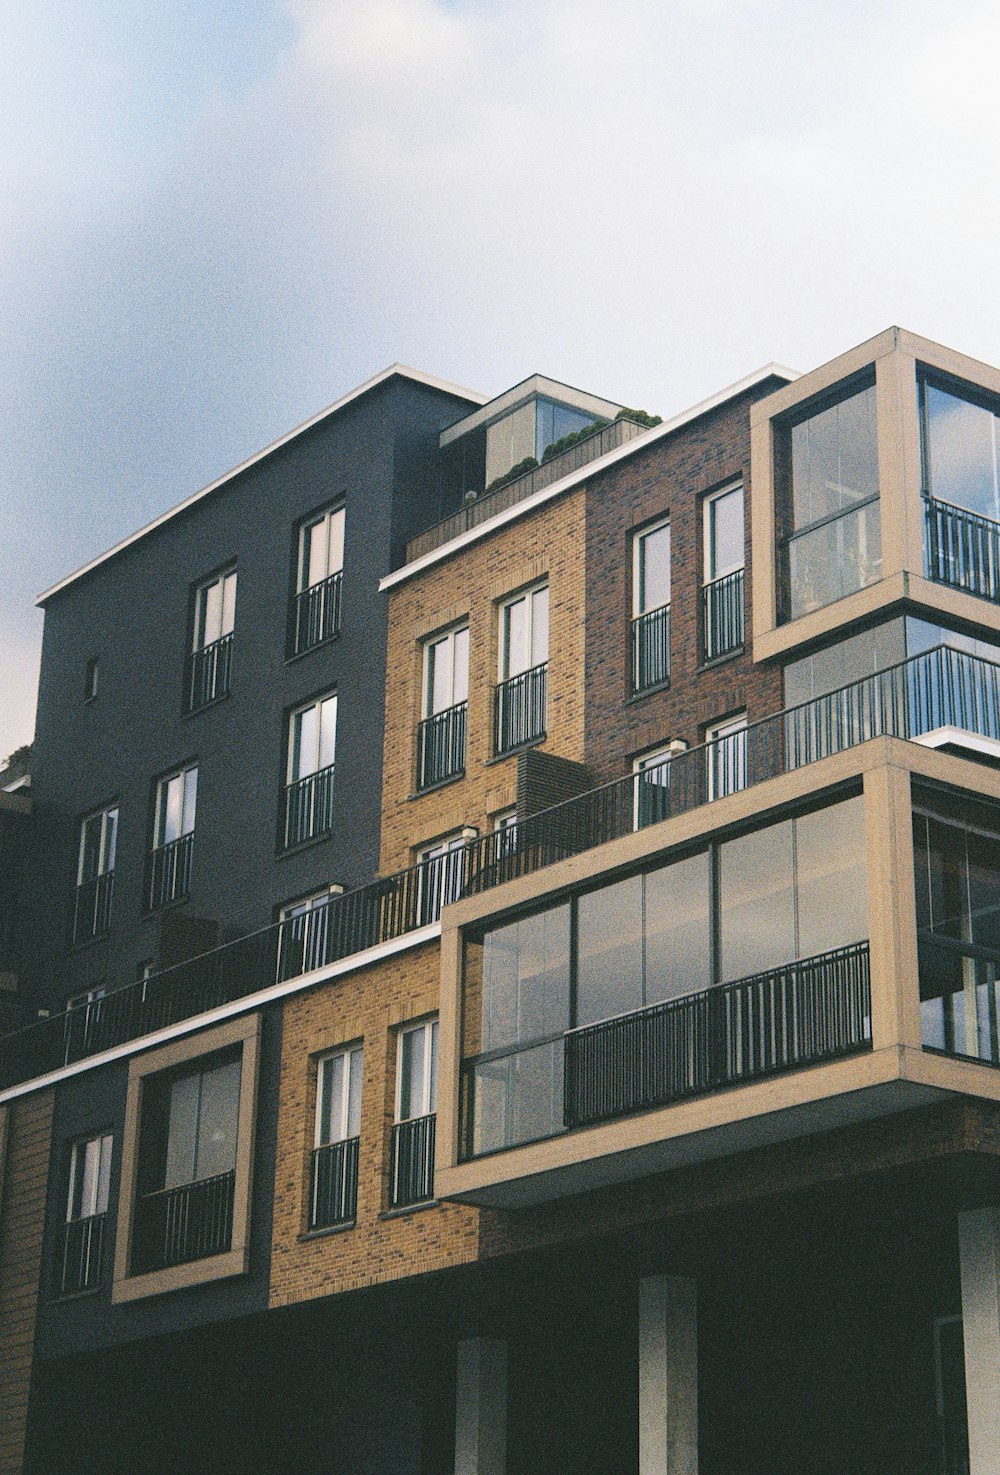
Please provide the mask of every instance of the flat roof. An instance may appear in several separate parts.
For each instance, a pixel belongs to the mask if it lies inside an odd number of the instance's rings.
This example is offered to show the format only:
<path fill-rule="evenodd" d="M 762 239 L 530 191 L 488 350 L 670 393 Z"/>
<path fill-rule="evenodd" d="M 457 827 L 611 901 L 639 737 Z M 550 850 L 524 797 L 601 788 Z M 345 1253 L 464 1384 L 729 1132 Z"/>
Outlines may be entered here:
<path fill-rule="evenodd" d="M 36 606 L 42 606 L 56 594 L 152 532 L 298 436 L 310 429 L 328 416 L 342 409 L 395 376 L 405 377 L 417 383 L 480 405 L 488 403 L 488 397 L 477 391 L 472 391 L 399 363 L 394 363 L 303 422 L 184 500 L 94 558 L 41 593 L 36 600 Z"/>

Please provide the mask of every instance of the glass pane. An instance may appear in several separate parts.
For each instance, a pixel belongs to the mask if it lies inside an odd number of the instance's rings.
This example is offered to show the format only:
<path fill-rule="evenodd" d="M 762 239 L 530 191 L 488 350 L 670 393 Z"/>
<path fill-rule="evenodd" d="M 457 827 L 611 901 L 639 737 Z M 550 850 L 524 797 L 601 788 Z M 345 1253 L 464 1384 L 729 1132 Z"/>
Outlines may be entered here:
<path fill-rule="evenodd" d="M 504 608 L 504 634 L 503 647 L 504 662 L 501 672 L 501 679 L 507 679 L 529 668 L 528 620 L 528 605 L 527 598 L 523 598 Z"/>
<path fill-rule="evenodd" d="M 319 728 L 317 707 L 313 706 L 292 715 L 292 736 L 289 781 L 293 782 L 316 771 Z"/>
<path fill-rule="evenodd" d="M 646 1004 L 654 1003 L 703 990 L 711 984 L 710 931 L 710 879 L 709 858 L 706 852 L 662 868 L 645 876 Z"/>
<path fill-rule="evenodd" d="M 222 583 L 218 580 L 200 590 L 200 616 L 197 645 L 199 649 L 217 640 L 221 636 L 222 616 Z"/>
<path fill-rule="evenodd" d="M 636 615 L 660 608 L 671 602 L 671 537 L 669 524 L 641 536 L 638 545 L 638 556 L 639 562 Z"/>
<path fill-rule="evenodd" d="M 956 504 L 976 514 L 996 520 L 1000 515 L 997 486 L 996 416 L 989 410 L 929 384 L 924 386 L 925 412 L 926 479 L 931 496 Z"/>
<path fill-rule="evenodd" d="M 877 442 L 875 386 L 866 389 L 796 425 L 791 431 L 793 527 L 800 528 L 845 509 L 852 503 L 878 494 Z"/>
<path fill-rule="evenodd" d="M 234 628 L 237 579 L 236 572 L 231 572 L 225 576 L 223 588 L 223 603 L 221 617 L 220 635 L 230 634 Z"/>
<path fill-rule="evenodd" d="M 241 1072 L 241 1062 L 236 1060 L 206 1072 L 202 1078 L 196 1166 L 197 1179 L 201 1179 L 230 1171 L 235 1167 Z"/>
<path fill-rule="evenodd" d="M 452 705 L 468 700 L 469 645 L 469 629 L 465 628 L 456 632 L 453 639 L 453 687 L 451 695 Z"/>
<path fill-rule="evenodd" d="M 493 1050 L 565 1029 L 569 1026 L 569 960 L 570 910 L 567 904 L 491 931 L 484 939 L 483 968 L 483 1051 Z"/>
<path fill-rule="evenodd" d="M 548 586 L 535 591 L 532 597 L 531 666 L 536 666 L 545 663 L 548 659 Z"/>
<path fill-rule="evenodd" d="M 978 945 L 995 948 L 1000 947 L 1000 837 L 970 831 L 968 838 L 968 888 L 971 940 Z"/>
<path fill-rule="evenodd" d="M 798 957 L 809 957 L 869 938 L 867 907 L 867 879 L 863 798 L 857 797 L 798 819 L 794 822 L 798 917 Z"/>
<path fill-rule="evenodd" d="M 113 1138 L 111 1134 L 106 1134 L 100 1138 L 100 1147 L 98 1175 L 96 1189 L 96 1196 L 93 1208 L 94 1213 L 106 1213 L 108 1206 Z"/>
<path fill-rule="evenodd" d="M 744 567 L 744 531 L 743 488 L 739 487 L 721 496 L 713 498 L 707 503 L 708 519 L 708 565 L 705 576 L 709 581 Z"/>
<path fill-rule="evenodd" d="M 793 539 L 788 546 L 790 598 L 790 614 L 794 618 L 825 606 L 878 580 L 881 576 L 882 558 L 879 503 L 875 502 Z"/>
<path fill-rule="evenodd" d="M 191 768 L 183 776 L 183 794 L 182 827 L 181 833 L 186 834 L 193 832 L 195 824 L 198 772 L 197 768 Z"/>
<path fill-rule="evenodd" d="M 92 879 L 99 873 L 99 866 L 101 847 L 102 815 L 92 817 L 84 822 L 81 829 L 80 859 L 78 873 L 78 884 Z"/>
<path fill-rule="evenodd" d="M 339 1054 L 322 1060 L 320 1075 L 320 1106 L 317 1125 L 317 1146 L 341 1140 L 343 1136 L 344 1088 L 345 1055 Z"/>
<path fill-rule="evenodd" d="M 904 660 L 908 652 L 908 641 L 904 639 L 904 621 L 900 618 L 886 622 L 788 665 L 784 673 L 786 706 L 793 706 L 857 681 Z"/>
<path fill-rule="evenodd" d="M 115 867 L 118 809 L 111 809 L 105 816 L 103 853 L 101 870 L 105 873 L 112 871 Z"/>
<path fill-rule="evenodd" d="M 399 1120 L 404 1121 L 423 1115 L 423 1087 L 425 1064 L 425 1029 L 422 1027 L 405 1031 L 401 1036 Z"/>
<path fill-rule="evenodd" d="M 345 523 L 345 509 L 341 508 L 329 515 L 328 577 L 342 570 L 343 566 L 344 535 Z"/>
<path fill-rule="evenodd" d="M 451 705 L 452 672 L 450 636 L 431 644 L 428 648 L 427 656 L 428 666 L 427 671 L 428 715 L 441 712 Z"/>
<path fill-rule="evenodd" d="M 337 709 L 337 696 L 331 696 L 321 703 L 320 725 L 319 768 L 325 768 L 333 764 L 335 757 Z"/>
<path fill-rule="evenodd" d="M 563 1130 L 563 1044 L 560 1040 L 477 1065 L 473 1074 L 473 1116 L 472 1149 L 475 1154 L 551 1136 Z"/>
<path fill-rule="evenodd" d="M 160 785 L 161 808 L 159 844 L 167 844 L 177 839 L 181 833 L 183 779 L 181 775 L 176 775 Z"/>
<path fill-rule="evenodd" d="M 634 877 L 580 897 L 578 903 L 577 1026 L 618 1015 L 642 1006 L 642 878 Z"/>
<path fill-rule="evenodd" d="M 430 1045 L 430 1064 L 426 1106 L 427 1113 L 432 1113 L 436 1111 L 436 1102 L 438 1067 L 438 1045 L 439 1027 L 438 1022 L 434 1021 L 429 1025 Z"/>
<path fill-rule="evenodd" d="M 361 1100 L 363 1073 L 363 1049 L 351 1050 L 349 1058 L 349 1080 L 346 1134 L 348 1138 L 360 1135 L 361 1111 Z"/>
<path fill-rule="evenodd" d="M 720 982 L 729 982 L 774 968 L 795 959 L 793 888 L 793 824 L 787 821 L 725 843 L 720 848 Z"/>
<path fill-rule="evenodd" d="M 303 529 L 302 576 L 302 588 L 309 588 L 325 579 L 327 575 L 327 563 L 329 524 L 325 518 Z"/>
<path fill-rule="evenodd" d="M 196 1145 L 199 1094 L 201 1077 L 197 1074 L 183 1077 L 173 1082 L 170 1091 L 167 1149 L 165 1166 L 164 1187 L 169 1188 L 195 1181 Z"/>

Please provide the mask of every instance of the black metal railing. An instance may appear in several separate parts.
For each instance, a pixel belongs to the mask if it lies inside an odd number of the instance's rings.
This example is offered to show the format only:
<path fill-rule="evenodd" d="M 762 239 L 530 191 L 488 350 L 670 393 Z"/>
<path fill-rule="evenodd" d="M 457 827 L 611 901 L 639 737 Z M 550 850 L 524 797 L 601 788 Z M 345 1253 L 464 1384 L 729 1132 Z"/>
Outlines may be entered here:
<path fill-rule="evenodd" d="M 704 585 L 702 589 L 702 654 L 705 661 L 716 659 L 741 649 L 744 644 L 744 570 L 740 569 Z"/>
<path fill-rule="evenodd" d="M 918 942 L 922 1042 L 924 1047 L 938 1052 L 970 1058 L 1000 1066 L 1000 949 L 964 942 L 919 927 Z"/>
<path fill-rule="evenodd" d="M 395 1124 L 392 1130 L 390 1154 L 390 1204 L 392 1208 L 400 1208 L 430 1200 L 433 1196 L 436 1119 L 436 1114 L 432 1114 Z"/>
<path fill-rule="evenodd" d="M 547 663 L 542 663 L 497 685 L 494 694 L 494 751 L 499 755 L 544 737 L 546 732 L 547 704 Z"/>
<path fill-rule="evenodd" d="M 285 799 L 284 847 L 289 848 L 327 832 L 333 827 L 335 763 L 286 785 Z"/>
<path fill-rule="evenodd" d="M 353 1223 L 356 1216 L 359 1155 L 359 1137 L 355 1137 L 317 1147 L 313 1152 L 311 1160 L 311 1186 L 309 1220 L 309 1231 Z"/>
<path fill-rule="evenodd" d="M 147 896 L 149 909 L 153 910 L 187 896 L 190 890 L 193 855 L 194 832 L 191 831 L 168 843 L 155 848 L 150 855 Z"/>
<path fill-rule="evenodd" d="M 670 674 L 670 604 L 634 617 L 631 628 L 632 673 L 632 689 L 637 693 L 667 682 Z"/>
<path fill-rule="evenodd" d="M 421 790 L 464 773 L 466 757 L 467 703 L 463 702 L 423 719 L 418 726 L 417 757 L 417 789 Z"/>
<path fill-rule="evenodd" d="M 110 870 L 82 882 L 76 888 L 74 903 L 73 942 L 79 944 L 106 934 L 109 930 L 114 880 L 114 871 Z"/>
<path fill-rule="evenodd" d="M 303 590 L 294 597 L 292 619 L 292 642 L 293 654 L 299 654 L 338 634 L 341 626 L 342 571 L 338 571 L 327 578 Z"/>
<path fill-rule="evenodd" d="M 995 602 L 1000 602 L 1000 523 L 930 497 L 925 497 L 925 559 L 928 578 Z"/>
<path fill-rule="evenodd" d="M 643 433 L 648 427 L 624 416 L 579 441 L 575 445 L 492 492 L 486 492 L 472 499 L 456 512 L 409 541 L 406 550 L 407 563 L 447 543 L 464 532 L 478 526 L 496 514 L 522 502 L 536 492 Z"/>
<path fill-rule="evenodd" d="M 869 955 L 868 942 L 863 942 L 568 1032 L 565 1038 L 564 1116 L 566 1127 L 583 1126 L 783 1071 L 871 1048 Z"/>
<path fill-rule="evenodd" d="M 57 1250 L 56 1275 L 56 1295 L 68 1296 L 95 1289 L 101 1278 L 104 1234 L 106 1214 L 101 1214 L 67 1221 L 61 1226 Z"/>
<path fill-rule="evenodd" d="M 235 1169 L 196 1182 L 157 1191 L 138 1198 L 135 1205 L 133 1231 L 132 1274 L 141 1274 L 223 1253 L 230 1249 L 232 1241 Z"/>
<path fill-rule="evenodd" d="M 188 710 L 194 711 L 229 694 L 231 686 L 233 641 L 234 637 L 231 631 L 219 639 L 191 653 L 187 688 Z"/>

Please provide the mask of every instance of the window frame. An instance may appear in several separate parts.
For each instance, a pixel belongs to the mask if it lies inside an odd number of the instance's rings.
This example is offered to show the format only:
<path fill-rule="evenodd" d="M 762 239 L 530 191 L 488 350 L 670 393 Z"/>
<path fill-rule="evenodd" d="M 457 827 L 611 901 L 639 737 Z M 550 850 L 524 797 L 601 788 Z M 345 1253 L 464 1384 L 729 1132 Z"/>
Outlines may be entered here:
<path fill-rule="evenodd" d="M 179 766 L 155 781 L 152 850 L 158 850 L 195 833 L 199 774 L 199 763 L 195 761 Z M 168 840 L 165 836 L 169 811 L 169 801 L 166 796 L 170 785 L 177 779 L 181 780 L 180 816 L 178 833 Z M 190 799 L 190 825 L 185 829 L 186 817 L 189 805 L 188 789 L 192 782 L 190 775 L 193 775 L 193 794 Z"/>
<path fill-rule="evenodd" d="M 237 591 L 237 564 L 233 562 L 214 574 L 196 584 L 193 591 L 192 608 L 191 652 L 196 655 L 234 632 Z M 221 595 L 218 612 L 219 620 L 219 632 L 206 639 L 209 597 L 213 589 L 221 586 Z M 231 597 L 226 591 L 231 580 Z"/>
<path fill-rule="evenodd" d="M 96 700 L 99 689 L 99 675 L 100 663 L 98 655 L 87 659 L 85 664 L 84 681 L 84 692 L 83 703 L 88 705 Z"/>
<path fill-rule="evenodd" d="M 360 1039 L 325 1052 L 316 1058 L 316 1096 L 314 1118 L 313 1148 L 317 1149 L 345 1142 L 360 1136 L 364 1086 L 364 1042 Z M 339 1135 L 323 1136 L 324 1108 L 324 1088 L 323 1081 L 325 1069 L 338 1059 L 343 1059 L 345 1063 L 345 1081 L 341 1114 L 342 1119 L 337 1128 Z M 352 1107 L 351 1094 L 356 1072 L 360 1077 L 357 1087 L 357 1131 L 350 1131 Z"/>
<path fill-rule="evenodd" d="M 114 874 L 115 865 L 120 803 L 116 800 L 99 809 L 93 811 L 80 821 L 79 830 L 76 882 L 77 887 L 106 875 Z M 83 871 L 85 851 L 85 834 L 87 827 L 95 820 L 101 820 L 98 854 L 98 865 L 92 876 L 84 876 Z M 108 831 L 110 827 L 112 833 L 109 847 L 108 840 Z M 110 849 L 110 861 L 107 855 Z"/>
<path fill-rule="evenodd" d="M 397 1032 L 396 1059 L 396 1075 L 394 1099 L 394 1126 L 436 1114 L 439 1067 L 439 1017 L 435 1014 L 419 1020 L 408 1022 L 400 1026 Z M 424 1061 L 420 1086 L 420 1097 L 422 1109 L 405 1117 L 401 1116 L 403 1092 L 404 1058 L 404 1038 L 423 1032 L 425 1039 Z"/>
<path fill-rule="evenodd" d="M 471 641 L 469 621 L 467 619 L 444 631 L 426 638 L 422 643 L 422 689 L 421 712 L 422 720 L 441 714 L 462 703 L 467 703 L 469 691 L 469 658 Z M 449 700 L 439 707 L 434 705 L 432 662 L 433 652 L 442 645 L 447 646 L 449 665 Z M 462 634 L 466 635 L 464 695 L 456 696 L 456 683 L 455 640 Z"/>
<path fill-rule="evenodd" d="M 512 595 L 506 596 L 499 602 L 498 618 L 498 683 L 503 684 L 540 667 L 548 664 L 550 643 L 549 604 L 550 581 L 547 576 Z M 509 612 L 521 602 L 526 602 L 527 618 L 525 642 L 529 655 L 528 663 L 518 671 L 510 670 L 510 647 Z M 545 656 L 540 662 L 533 659 L 535 638 L 535 599 L 543 590 L 546 595 L 545 630 Z"/>
<path fill-rule="evenodd" d="M 707 585 L 746 569 L 746 536 L 745 529 L 746 507 L 746 492 L 743 480 L 738 479 L 706 495 L 702 501 L 703 584 Z M 737 493 L 740 493 L 741 527 L 741 557 L 739 562 L 722 568 L 715 566 L 714 548 L 715 544 L 714 511 L 718 503 Z"/>
<path fill-rule="evenodd" d="M 334 687 L 306 702 L 299 704 L 288 711 L 286 726 L 287 755 L 286 760 L 286 786 L 290 786 L 336 765 L 337 726 L 339 713 L 338 689 Z M 296 720 L 311 711 L 318 711 L 315 748 L 316 765 L 307 771 L 302 771 L 300 760 L 301 749 L 296 749 Z M 333 757 L 327 765 L 319 763 L 323 748 L 323 708 L 329 702 L 333 702 L 333 733 L 332 737 Z"/>
<path fill-rule="evenodd" d="M 709 803 L 747 789 L 747 746 L 745 736 L 748 729 L 747 712 L 743 710 L 707 725 L 704 731 L 704 740 L 706 752 L 706 777 Z M 725 760 L 734 764 L 742 781 L 730 787 L 727 779 L 722 786 L 718 784 L 718 762 L 720 754 L 719 743 L 742 733 L 745 737 L 742 743 L 734 743 L 732 748 L 733 758 Z"/>
<path fill-rule="evenodd" d="M 114 1146 L 114 1134 L 110 1132 L 94 1132 L 75 1138 L 70 1145 L 65 1223 L 73 1223 L 107 1214 L 110 1198 L 110 1186 Z M 81 1212 L 74 1212 L 78 1174 L 78 1165 L 81 1147 L 85 1151 L 94 1143 L 98 1143 L 97 1156 L 97 1170 L 93 1177 L 94 1203 Z M 87 1166 L 84 1160 L 82 1188 L 86 1187 Z"/>
<path fill-rule="evenodd" d="M 327 505 L 318 511 L 308 515 L 299 522 L 296 537 L 296 568 L 295 591 L 296 595 L 304 593 L 338 574 L 343 572 L 346 525 L 346 502 L 342 499 Z M 318 578 L 310 581 L 307 555 L 308 535 L 322 524 L 326 525 L 324 564 L 325 570 Z M 340 544 L 340 562 L 336 568 L 330 567 L 330 536 L 334 520 L 337 516 L 341 519 L 339 540 Z"/>
<path fill-rule="evenodd" d="M 636 619 L 660 609 L 669 608 L 672 602 L 673 560 L 673 543 L 670 514 L 666 515 L 632 533 L 632 618 Z M 645 556 L 645 543 L 651 537 L 665 530 L 669 533 L 667 562 L 670 593 L 663 604 L 651 605 L 645 600 L 644 591 L 646 561 Z"/>

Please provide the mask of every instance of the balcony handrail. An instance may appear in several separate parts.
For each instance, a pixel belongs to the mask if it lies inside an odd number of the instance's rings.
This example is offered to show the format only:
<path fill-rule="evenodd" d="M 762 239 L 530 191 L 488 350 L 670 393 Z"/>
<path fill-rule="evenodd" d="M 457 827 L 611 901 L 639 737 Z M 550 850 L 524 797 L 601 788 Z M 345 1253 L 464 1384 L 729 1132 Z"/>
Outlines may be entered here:
<path fill-rule="evenodd" d="M 684 811 L 672 803 L 674 773 L 706 773 L 708 754 L 719 746 L 711 741 L 560 802 L 518 823 L 515 843 L 505 829 L 477 836 L 451 854 L 446 868 L 436 859 L 420 862 L 335 896 L 326 904 L 332 944 L 324 966 L 427 925 L 451 899 L 456 874 L 462 881 L 455 894 L 477 894 L 635 830 L 634 786 L 663 776 L 663 812 L 656 821 Z M 75 1060 L 136 1038 L 168 1024 L 262 989 L 279 977 L 280 939 L 287 922 L 277 922 L 102 995 L 100 1020 Z M 841 708 L 850 692 L 890 693 L 908 673 L 929 669 L 941 679 L 955 669 L 966 675 L 984 672 L 1000 694 L 1000 663 L 942 644 L 885 669 L 751 724 L 738 739 L 746 743 L 744 773 L 746 788 L 789 770 L 781 745 L 807 713 Z M 0 1039 L 0 1087 L 14 1084 L 66 1065 L 66 1010 L 23 1027 Z M 841 743 L 819 744 L 815 756 L 794 755 L 793 769 L 881 735 L 909 737 L 905 722 L 883 723 L 881 710 L 875 731 L 845 732 Z M 710 802 L 707 783 L 693 785 L 693 807 Z M 185 1011 L 182 993 L 186 983 L 198 996 Z M 777 735 L 769 748 L 754 735 L 771 731 Z M 7 1062 L 17 1052 L 30 1063 L 8 1067 Z M 993 723 L 1000 737 L 1000 703 Z M 770 763 L 760 765 L 758 746 Z M 113 1028 L 117 1015 L 124 1015 L 120 1028 Z M 148 990 L 154 1007 L 143 1005 Z"/>
<path fill-rule="evenodd" d="M 713 660 L 738 650 L 745 643 L 744 582 L 745 570 L 741 567 L 702 584 L 702 643 L 704 660 Z"/>
<path fill-rule="evenodd" d="M 991 518 L 984 514 L 974 512 L 970 509 L 934 494 L 925 488 L 921 494 L 926 507 L 932 509 L 946 509 L 949 514 L 957 514 L 961 519 L 978 525 L 990 532 L 1000 534 L 1000 521 Z"/>
<path fill-rule="evenodd" d="M 292 600 L 292 617 L 291 646 L 294 654 L 301 654 L 338 634 L 341 626 L 343 569 L 340 569 L 296 592 Z"/>
<path fill-rule="evenodd" d="M 670 664 L 671 601 L 634 615 L 631 623 L 632 687 L 634 693 L 646 691 L 669 680 Z"/>
<path fill-rule="evenodd" d="M 187 710 L 192 713 L 228 694 L 231 688 L 231 673 L 234 632 L 230 631 L 217 639 L 190 652 L 187 691 Z"/>
<path fill-rule="evenodd" d="M 423 789 L 456 776 L 465 770 L 468 700 L 463 700 L 436 712 L 430 713 L 419 722 L 417 733 L 417 789 Z"/>
<path fill-rule="evenodd" d="M 499 681 L 494 688 L 494 751 L 498 756 L 545 737 L 547 721 L 547 680 L 548 664 L 546 660 Z"/>

